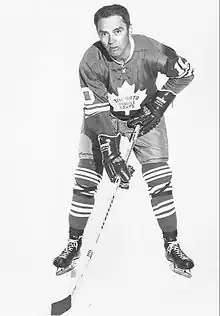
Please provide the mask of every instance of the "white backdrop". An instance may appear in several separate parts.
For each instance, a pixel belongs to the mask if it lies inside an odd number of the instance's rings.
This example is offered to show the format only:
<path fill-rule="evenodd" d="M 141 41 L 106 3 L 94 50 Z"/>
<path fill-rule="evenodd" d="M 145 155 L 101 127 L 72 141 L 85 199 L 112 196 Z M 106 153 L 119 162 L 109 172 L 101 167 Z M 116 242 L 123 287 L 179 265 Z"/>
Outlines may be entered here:
<path fill-rule="evenodd" d="M 77 162 L 77 151 L 82 112 L 82 103 L 78 80 L 78 64 L 85 50 L 97 39 L 93 22 L 93 15 L 97 9 L 110 2 L 98 1 L 75 2 L 68 0 L 9 0 L 0 4 L 0 52 L 1 152 L 0 156 L 1 210 L 0 238 L 1 242 L 0 267 L 0 314 L 6 316 L 46 316 L 51 302 L 64 297 L 70 280 L 66 277 L 56 277 L 52 261 L 67 243 L 68 214 L 72 193 L 72 174 Z M 179 238 L 184 251 L 196 261 L 192 279 L 188 280 L 172 273 L 165 259 L 161 234 L 151 210 L 146 186 L 140 176 L 140 169 L 132 156 L 132 162 L 136 169 L 129 192 L 119 192 L 95 256 L 76 298 L 73 315 L 81 316 L 92 315 L 101 316 L 154 315 L 170 315 L 172 310 L 178 316 L 186 315 L 218 316 L 218 110 L 218 1 L 207 2 L 170 0 L 138 1 L 119 1 L 130 10 L 134 33 L 142 33 L 170 46 L 192 63 L 195 69 L 195 81 L 179 95 L 174 108 L 168 110 L 167 117 L 170 151 L 170 164 L 173 170 L 173 180 L 179 223 Z M 108 181 L 104 179 L 97 202 L 97 209 L 102 210 L 109 188 Z M 141 223 L 132 221 L 134 210 L 142 219 Z"/>

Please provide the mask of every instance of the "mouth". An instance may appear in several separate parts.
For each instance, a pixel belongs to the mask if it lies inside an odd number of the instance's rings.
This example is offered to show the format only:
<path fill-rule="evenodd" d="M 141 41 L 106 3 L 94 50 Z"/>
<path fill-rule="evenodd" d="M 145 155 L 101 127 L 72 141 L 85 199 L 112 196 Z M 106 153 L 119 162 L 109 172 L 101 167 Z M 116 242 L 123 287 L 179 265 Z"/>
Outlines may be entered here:
<path fill-rule="evenodd" d="M 112 52 L 114 52 L 118 50 L 118 47 L 116 45 L 115 47 L 111 46 L 110 48 L 109 46 L 109 50 Z"/>

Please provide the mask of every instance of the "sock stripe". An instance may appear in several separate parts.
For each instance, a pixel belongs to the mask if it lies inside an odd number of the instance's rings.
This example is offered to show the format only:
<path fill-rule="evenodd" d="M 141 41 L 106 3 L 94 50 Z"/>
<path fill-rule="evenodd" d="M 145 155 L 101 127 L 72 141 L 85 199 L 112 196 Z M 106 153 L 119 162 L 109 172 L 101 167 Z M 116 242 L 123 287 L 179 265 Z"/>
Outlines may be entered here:
<path fill-rule="evenodd" d="M 155 215 L 157 219 L 162 219 L 168 217 L 172 215 L 176 212 L 175 207 L 170 210 L 162 213 L 158 215 Z"/>

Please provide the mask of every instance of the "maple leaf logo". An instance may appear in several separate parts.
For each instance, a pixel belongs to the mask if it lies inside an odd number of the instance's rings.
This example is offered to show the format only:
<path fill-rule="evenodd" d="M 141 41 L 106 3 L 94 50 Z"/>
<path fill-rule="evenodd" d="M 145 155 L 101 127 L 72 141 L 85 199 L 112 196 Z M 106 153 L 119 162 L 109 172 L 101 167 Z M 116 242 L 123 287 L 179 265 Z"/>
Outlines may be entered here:
<path fill-rule="evenodd" d="M 113 93 L 112 94 L 108 93 L 108 99 L 110 104 L 113 108 L 113 112 L 124 111 L 125 115 L 129 115 L 131 110 L 136 110 L 140 109 L 140 105 L 141 103 L 147 95 L 146 93 L 146 89 L 141 91 L 142 90 L 137 90 L 135 94 L 134 90 L 135 92 L 135 84 L 131 85 L 126 81 L 125 81 L 122 86 L 117 88 L 118 94 L 118 96 Z"/>

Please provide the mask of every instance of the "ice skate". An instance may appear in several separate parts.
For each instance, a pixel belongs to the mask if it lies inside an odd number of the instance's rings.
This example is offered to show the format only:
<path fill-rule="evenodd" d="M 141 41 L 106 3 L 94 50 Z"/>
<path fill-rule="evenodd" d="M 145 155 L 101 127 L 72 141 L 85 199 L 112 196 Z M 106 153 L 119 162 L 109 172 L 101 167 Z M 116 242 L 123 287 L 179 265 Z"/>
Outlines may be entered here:
<path fill-rule="evenodd" d="M 82 236 L 78 237 L 76 237 L 68 240 L 68 242 L 67 246 L 61 253 L 61 254 L 54 259 L 53 263 L 57 268 L 56 275 L 61 275 L 75 269 L 77 259 L 79 259 L 80 255 L 80 250 L 82 243 Z"/>
<path fill-rule="evenodd" d="M 176 236 L 166 236 L 168 237 L 164 237 L 164 241 L 165 253 L 167 259 L 170 263 L 170 267 L 172 270 L 174 272 L 185 277 L 190 278 L 192 277 L 191 270 L 194 266 L 194 262 L 182 251 L 178 242 L 176 239 Z M 176 233 L 175 231 L 174 234 Z"/>

